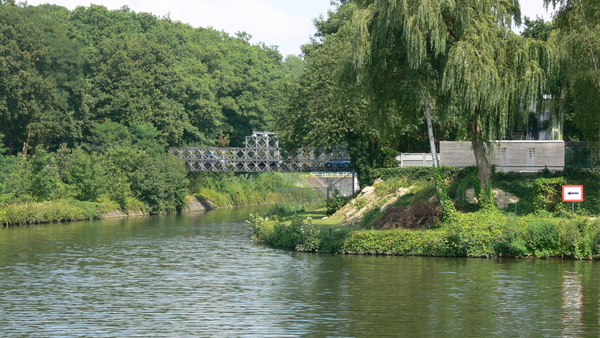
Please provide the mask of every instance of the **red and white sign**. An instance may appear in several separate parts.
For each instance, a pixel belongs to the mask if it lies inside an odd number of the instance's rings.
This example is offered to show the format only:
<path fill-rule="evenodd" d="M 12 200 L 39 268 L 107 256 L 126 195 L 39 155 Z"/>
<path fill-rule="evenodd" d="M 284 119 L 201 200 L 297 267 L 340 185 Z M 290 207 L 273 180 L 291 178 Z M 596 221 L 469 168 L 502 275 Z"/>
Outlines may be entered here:
<path fill-rule="evenodd" d="M 583 202 L 584 200 L 584 186 L 582 185 L 563 185 L 562 188 L 562 201 L 565 202 Z"/>

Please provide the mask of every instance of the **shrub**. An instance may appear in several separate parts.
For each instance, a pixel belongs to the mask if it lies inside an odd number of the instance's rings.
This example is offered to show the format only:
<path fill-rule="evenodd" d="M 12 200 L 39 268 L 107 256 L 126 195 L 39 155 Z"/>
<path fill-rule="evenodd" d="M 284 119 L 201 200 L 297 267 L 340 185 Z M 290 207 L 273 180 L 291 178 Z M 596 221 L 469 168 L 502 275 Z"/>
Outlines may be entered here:
<path fill-rule="evenodd" d="M 330 196 L 326 202 L 326 213 L 328 216 L 333 214 L 336 212 L 348 203 L 349 199 L 340 195 L 340 193 L 338 189 L 334 189 L 331 196 Z"/>
<path fill-rule="evenodd" d="M 566 184 L 566 180 L 563 177 L 551 178 L 540 177 L 534 181 L 535 193 L 535 197 L 534 204 L 537 210 L 557 211 L 561 208 L 564 208 L 561 197 L 561 185 Z"/>
<path fill-rule="evenodd" d="M 253 238 L 260 241 L 270 244 L 276 247 L 294 249 L 298 251 L 317 252 L 328 252 L 332 253 L 339 252 L 349 233 L 348 229 L 341 230 L 339 229 L 326 231 L 322 231 L 318 226 L 314 225 L 310 217 L 303 220 L 298 218 L 294 219 L 290 224 L 281 223 L 276 216 L 272 217 L 267 216 L 263 217 L 256 214 L 251 214 L 247 223 L 253 228 Z"/>
<path fill-rule="evenodd" d="M 444 225 L 441 229 L 447 238 L 449 247 L 448 255 L 452 256 L 471 257 L 486 257 L 497 256 L 497 245 L 502 233 L 501 229 L 505 226 L 508 219 L 501 213 L 492 209 L 485 209 L 476 213 L 462 214 L 457 214 L 453 220 Z"/>
<path fill-rule="evenodd" d="M 317 251 L 320 252 L 332 253 L 336 253 L 340 252 L 343 245 L 350 231 L 349 229 L 330 229 L 327 231 L 321 231 L 321 238 L 319 247 Z"/>
<path fill-rule="evenodd" d="M 543 258 L 561 254 L 561 243 L 559 234 L 559 230 L 557 222 L 549 218 L 544 219 L 530 219 L 528 222 L 522 235 L 527 248 L 530 254 Z"/>
<path fill-rule="evenodd" d="M 249 214 L 249 220 L 246 221 L 251 227 L 253 231 L 253 238 L 262 242 L 270 243 L 274 232 L 274 227 L 278 222 L 277 217 L 262 217 L 257 214 Z"/>
<path fill-rule="evenodd" d="M 438 230 L 427 230 L 417 231 L 405 229 L 393 229 L 391 230 L 361 230 L 352 232 L 348 234 L 347 238 L 341 247 L 340 252 L 351 254 L 375 254 L 398 255 L 415 255 L 444 256 L 448 256 L 448 245 L 444 233 Z"/>
<path fill-rule="evenodd" d="M 131 189 L 135 197 L 147 204 L 151 213 L 166 213 L 180 211 L 187 206 L 186 198 L 187 194 L 187 182 L 185 166 L 181 160 L 170 154 L 165 154 L 157 157 L 145 157 L 144 162 L 140 163 L 136 171 L 130 174 Z"/>
<path fill-rule="evenodd" d="M 83 201 L 96 201 L 102 193 L 103 183 L 106 179 L 106 168 L 100 160 L 99 156 L 89 154 L 80 148 L 72 150 L 65 148 L 61 148 L 57 154 L 57 166 L 59 167 L 62 181 L 69 186 L 72 194 L 77 199 Z"/>
<path fill-rule="evenodd" d="M 274 230 L 271 242 L 273 245 L 279 247 L 296 249 L 298 251 L 317 251 L 320 244 L 320 229 L 315 224 L 314 226 L 310 217 L 305 220 L 297 219 L 292 220 L 291 224 L 278 223 L 274 225 Z"/>
<path fill-rule="evenodd" d="M 301 211 L 302 211 L 302 206 L 301 206 L 297 203 L 282 202 L 278 202 L 272 206 L 267 213 L 267 215 L 282 215 L 295 213 Z"/>

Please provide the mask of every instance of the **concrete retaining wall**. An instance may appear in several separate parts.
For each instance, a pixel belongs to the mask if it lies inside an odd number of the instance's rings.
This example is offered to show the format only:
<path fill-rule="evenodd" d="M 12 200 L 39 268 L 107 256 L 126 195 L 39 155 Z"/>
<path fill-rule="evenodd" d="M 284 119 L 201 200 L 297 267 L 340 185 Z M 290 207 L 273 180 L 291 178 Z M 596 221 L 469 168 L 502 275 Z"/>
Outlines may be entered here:
<path fill-rule="evenodd" d="M 500 141 L 494 144 L 491 159 L 492 164 L 498 165 L 497 170 L 505 172 L 536 172 L 542 170 L 546 167 L 551 170 L 563 170 L 565 163 L 565 148 L 564 141 L 549 141 L 524 140 L 520 141 Z M 451 166 L 462 167 L 475 165 L 475 160 L 472 148 L 471 143 L 466 141 L 440 141 L 440 164 L 446 166 Z"/>

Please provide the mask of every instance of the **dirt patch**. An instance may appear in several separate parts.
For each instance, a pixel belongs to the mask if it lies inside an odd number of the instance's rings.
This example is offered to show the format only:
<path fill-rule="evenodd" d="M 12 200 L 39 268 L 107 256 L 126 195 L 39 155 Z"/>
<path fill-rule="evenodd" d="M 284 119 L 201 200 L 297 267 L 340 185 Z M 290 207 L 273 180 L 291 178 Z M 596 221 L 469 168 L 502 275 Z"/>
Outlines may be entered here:
<path fill-rule="evenodd" d="M 371 224 L 368 228 L 373 229 L 412 228 L 429 228 L 441 217 L 442 213 L 441 207 L 427 203 L 418 203 L 411 207 L 401 206 L 392 206 L 387 209 L 384 215 Z"/>

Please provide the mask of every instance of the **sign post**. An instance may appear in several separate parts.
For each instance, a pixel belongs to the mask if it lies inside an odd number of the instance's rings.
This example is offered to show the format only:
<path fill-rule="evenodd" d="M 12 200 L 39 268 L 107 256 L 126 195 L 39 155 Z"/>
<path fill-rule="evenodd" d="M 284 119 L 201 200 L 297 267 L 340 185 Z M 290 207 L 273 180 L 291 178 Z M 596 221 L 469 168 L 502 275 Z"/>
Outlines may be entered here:
<path fill-rule="evenodd" d="M 575 202 L 584 202 L 584 185 L 562 185 L 562 202 L 572 202 L 572 213 L 574 218 Z"/>

